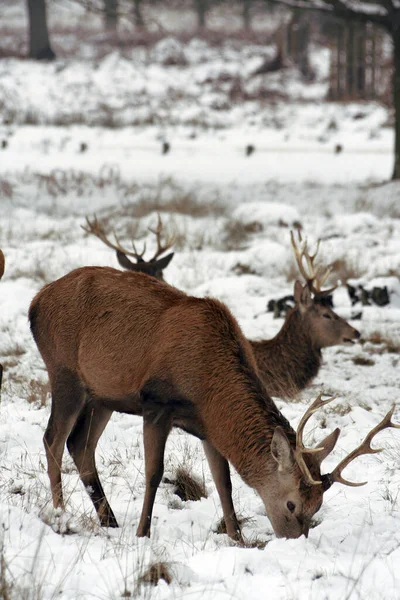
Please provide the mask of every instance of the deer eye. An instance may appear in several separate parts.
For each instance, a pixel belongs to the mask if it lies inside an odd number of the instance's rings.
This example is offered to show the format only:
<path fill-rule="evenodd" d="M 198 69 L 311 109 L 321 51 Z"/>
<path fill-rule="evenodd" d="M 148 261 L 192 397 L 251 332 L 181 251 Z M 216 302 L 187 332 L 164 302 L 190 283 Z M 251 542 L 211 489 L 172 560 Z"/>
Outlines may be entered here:
<path fill-rule="evenodd" d="M 326 313 L 322 315 L 324 316 L 322 317 L 329 319 L 333 318 L 330 316 L 332 315 L 330 315 L 327 313 Z"/>
<path fill-rule="evenodd" d="M 293 513 L 294 513 L 295 509 L 296 508 L 294 503 L 290 501 L 287 502 L 287 507 L 290 512 Z"/>

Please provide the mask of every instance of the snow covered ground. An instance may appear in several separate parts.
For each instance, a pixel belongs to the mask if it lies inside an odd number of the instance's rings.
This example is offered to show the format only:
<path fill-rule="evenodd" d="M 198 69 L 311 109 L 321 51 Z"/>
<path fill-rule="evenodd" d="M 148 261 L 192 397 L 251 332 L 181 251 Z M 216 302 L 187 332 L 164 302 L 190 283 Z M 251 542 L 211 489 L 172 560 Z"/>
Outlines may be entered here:
<path fill-rule="evenodd" d="M 256 84 L 268 90 L 285 90 L 288 99 L 271 102 L 257 99 L 219 105 L 230 95 L 227 87 L 216 99 L 214 82 L 220 72 L 248 73 L 261 62 L 253 49 L 215 55 L 213 49 L 193 42 L 185 51 L 186 65 L 166 67 L 155 50 L 151 58 L 138 52 L 131 62 L 115 53 L 98 64 L 71 61 L 42 65 L 8 59 L 0 62 L 0 96 L 3 116 L 0 138 L 8 143 L 0 151 L 0 245 L 6 256 L 6 272 L 0 284 L 0 361 L 5 367 L 0 412 L 0 583 L 13 599 L 165 598 L 311 600 L 400 599 L 400 432 L 386 429 L 373 445 L 385 448 L 381 455 L 359 458 L 345 473 L 349 479 L 369 481 L 362 489 L 335 485 L 329 490 L 308 539 L 276 540 L 260 499 L 233 473 L 235 507 L 245 521 L 243 532 L 250 547 L 240 548 L 215 530 L 223 512 L 198 440 L 175 430 L 167 442 L 165 475 L 171 479 L 182 465 L 204 482 L 209 496 L 197 502 L 180 500 L 169 483 L 162 483 L 156 497 L 151 540 L 134 537 L 144 494 L 144 467 L 140 417 L 114 415 L 99 443 L 97 457 L 100 476 L 121 528 L 102 531 L 69 456 L 64 456 L 63 481 L 67 502 L 65 515 L 53 515 L 42 438 L 50 412 L 46 373 L 28 327 L 27 310 L 32 297 L 45 284 L 79 266 L 95 264 L 119 267 L 112 251 L 81 230 L 86 215 L 97 214 L 127 242 L 130 236 L 154 249 L 154 240 L 146 227 L 155 225 L 159 210 L 167 229 L 177 234 L 176 255 L 164 275 L 168 282 L 192 294 L 216 296 L 228 305 L 249 338 L 271 338 L 284 323 L 266 310 L 268 300 L 291 293 L 296 275 L 290 247 L 289 227 L 300 223 L 312 243 L 321 237 L 321 260 L 336 263 L 338 276 L 368 285 L 387 285 L 391 297 L 389 306 L 352 307 L 343 285 L 334 292 L 335 309 L 362 332 L 363 342 L 324 351 L 324 364 L 314 383 L 294 401 L 275 400 L 295 428 L 308 404 L 323 390 L 340 397 L 314 416 L 308 427 L 308 442 L 314 443 L 338 426 L 342 431 L 337 448 L 323 466 L 329 471 L 355 447 L 400 397 L 400 186 L 386 181 L 392 170 L 392 137 L 387 110 L 375 104 L 334 105 L 324 103 L 326 59 L 315 53 L 322 75 L 310 89 L 286 75 L 283 82 L 270 77 Z M 167 564 L 173 581 L 153 587 L 139 578 L 151 564 L 161 561 Z M 114 128 L 105 128 L 104 114 L 114 119 Z M 162 142 L 170 143 L 169 153 L 162 154 Z M 396 408 L 395 421 L 400 422 L 400 408 Z M 256 149 L 246 157 L 246 145 Z"/>

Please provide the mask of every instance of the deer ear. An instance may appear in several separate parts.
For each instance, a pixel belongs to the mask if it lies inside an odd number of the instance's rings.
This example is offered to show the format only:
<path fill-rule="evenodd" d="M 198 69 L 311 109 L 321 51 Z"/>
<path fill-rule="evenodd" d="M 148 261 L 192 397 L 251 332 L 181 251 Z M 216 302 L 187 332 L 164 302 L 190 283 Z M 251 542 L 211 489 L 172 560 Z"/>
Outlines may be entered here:
<path fill-rule="evenodd" d="M 151 263 L 155 269 L 160 270 L 162 270 L 166 268 L 172 259 L 174 255 L 174 253 L 173 252 Z"/>
<path fill-rule="evenodd" d="M 340 434 L 340 430 L 341 429 L 337 428 L 316 446 L 324 449 L 317 453 L 315 455 L 319 462 L 320 465 L 324 459 L 331 453 L 335 446 L 337 441 Z"/>
<path fill-rule="evenodd" d="M 295 288 L 295 297 L 296 302 L 299 306 L 301 313 L 304 313 L 306 309 L 310 307 L 313 302 L 310 289 L 306 283 L 303 287 L 299 282 L 296 281 L 295 287 L 298 282 L 300 287 L 297 287 L 297 291 Z"/>
<path fill-rule="evenodd" d="M 294 461 L 292 449 L 290 445 L 289 441 L 282 427 L 277 426 L 274 431 L 271 443 L 271 453 L 273 457 L 278 464 L 278 471 L 286 471 L 291 469 L 293 465 Z"/>

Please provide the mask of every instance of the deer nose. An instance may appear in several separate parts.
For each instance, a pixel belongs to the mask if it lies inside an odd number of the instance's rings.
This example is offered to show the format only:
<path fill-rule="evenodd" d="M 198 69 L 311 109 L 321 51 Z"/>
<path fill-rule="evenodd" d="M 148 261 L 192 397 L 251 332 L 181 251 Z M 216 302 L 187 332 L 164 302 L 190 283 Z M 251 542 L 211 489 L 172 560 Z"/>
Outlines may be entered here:
<path fill-rule="evenodd" d="M 303 533 L 306 538 L 308 538 L 309 532 L 309 526 L 307 525 L 306 524 L 303 528 Z"/>
<path fill-rule="evenodd" d="M 354 337 L 355 339 L 359 339 L 361 336 L 360 332 L 358 330 L 354 329 Z"/>

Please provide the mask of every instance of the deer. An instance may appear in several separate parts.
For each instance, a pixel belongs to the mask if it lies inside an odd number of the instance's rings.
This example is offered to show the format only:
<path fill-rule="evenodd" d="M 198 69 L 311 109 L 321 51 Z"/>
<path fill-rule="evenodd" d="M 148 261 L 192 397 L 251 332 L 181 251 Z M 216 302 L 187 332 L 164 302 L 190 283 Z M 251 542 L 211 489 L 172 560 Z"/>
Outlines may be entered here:
<path fill-rule="evenodd" d="M 344 479 L 340 472 L 358 455 L 377 451 L 368 446 L 374 435 L 386 427 L 399 427 L 391 422 L 394 406 L 359 448 L 355 450 L 330 473 L 321 475 L 320 464 L 335 446 L 340 430 L 336 429 L 315 448 L 307 448 L 303 442 L 303 430 L 310 416 L 328 401 L 319 396 L 306 411 L 295 432 L 268 394 L 259 376 L 253 353 L 236 320 L 225 305 L 216 299 L 194 297 L 143 273 L 103 267 L 88 266 L 77 269 L 43 287 L 31 301 L 29 315 L 31 332 L 48 371 L 52 397 L 50 417 L 44 436 L 44 441 L 53 506 L 64 509 L 61 468 L 65 443 L 77 468 L 81 480 L 91 499 L 102 526 L 117 527 L 118 523 L 102 488 L 95 462 L 96 445 L 114 411 L 143 417 L 143 439 L 145 462 L 145 494 L 137 532 L 138 537 L 149 536 L 155 496 L 163 474 L 165 444 L 171 429 L 176 426 L 201 440 L 221 504 L 228 535 L 235 540 L 242 541 L 240 526 L 234 509 L 229 464 L 233 465 L 243 481 L 259 493 L 276 536 L 290 538 L 308 535 L 311 519 L 321 506 L 324 492 L 336 481 L 348 485 L 358 485 Z"/>
<path fill-rule="evenodd" d="M 344 343 L 349 344 L 360 338 L 360 333 L 330 308 L 327 299 L 336 287 L 325 290 L 321 289 L 333 269 L 329 266 L 323 271 L 314 264 L 319 250 L 320 239 L 313 255 L 309 253 L 307 240 L 303 241 L 299 232 L 299 241 L 303 242 L 301 248 L 297 244 L 291 231 L 291 241 L 299 271 L 305 281 L 304 286 L 296 279 L 294 286 L 294 306 L 287 314 L 283 326 L 274 338 L 265 340 L 248 340 L 255 356 L 261 377 L 270 395 L 285 398 L 293 398 L 310 384 L 317 375 L 322 363 L 322 349 Z M 143 261 L 143 254 L 137 255 L 133 239 L 131 242 L 134 249 L 134 256 L 140 256 L 141 261 L 134 265 L 122 252 L 128 252 L 120 246 L 115 233 L 116 243 L 110 242 L 97 220 L 91 222 L 87 219 L 88 226 L 84 230 L 88 233 L 95 235 L 108 246 L 117 250 L 118 259 L 122 267 L 144 272 L 163 280 L 162 269 L 166 267 L 172 258 L 173 252 L 166 257 L 167 264 L 160 265 L 153 273 L 153 263 Z M 163 246 L 158 240 L 162 230 L 162 222 L 159 214 L 156 231 L 150 230 L 157 234 L 158 255 L 173 245 L 174 237 L 169 235 Z"/>
<path fill-rule="evenodd" d="M 138 252 L 133 239 L 131 240 L 132 250 L 123 247 L 115 231 L 113 233 L 115 241 L 113 242 L 108 238 L 104 228 L 96 217 L 92 220 L 86 217 L 86 225 L 81 226 L 85 232 L 98 238 L 106 245 L 116 251 L 117 259 L 120 265 L 125 269 L 138 272 L 142 272 L 163 281 L 163 271 L 168 265 L 174 256 L 173 252 L 165 256 L 161 257 L 174 244 L 176 239 L 175 235 L 169 234 L 165 234 L 165 242 L 162 241 L 163 227 L 163 223 L 160 215 L 158 212 L 158 222 L 155 230 L 149 227 L 149 231 L 156 235 L 157 248 L 153 257 L 148 260 L 144 260 L 144 255 L 146 251 L 146 244 L 144 243 L 142 252 Z M 128 257 L 130 256 L 136 259 L 136 263 L 132 262 Z"/>
<path fill-rule="evenodd" d="M 333 267 L 329 266 L 324 270 L 314 264 L 319 248 L 320 240 L 318 240 L 315 254 L 309 254 L 307 240 L 303 241 L 299 231 L 299 241 L 303 242 L 301 247 L 296 243 L 293 231 L 291 231 L 291 241 L 299 271 L 307 283 L 303 285 L 296 279 L 294 286 L 294 297 L 295 305 L 288 311 L 283 326 L 274 338 L 260 341 L 251 340 L 250 345 L 255 356 L 261 377 L 270 395 L 281 397 L 292 398 L 309 385 L 316 376 L 322 364 L 322 349 L 340 344 L 351 344 L 360 337 L 360 333 L 330 308 L 327 299 L 337 286 L 323 290 L 322 287 L 330 274 Z M 308 269 L 304 264 L 305 259 Z"/>

